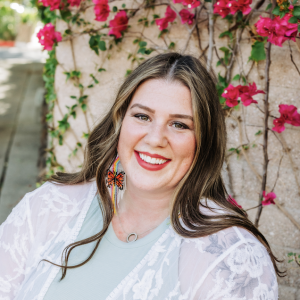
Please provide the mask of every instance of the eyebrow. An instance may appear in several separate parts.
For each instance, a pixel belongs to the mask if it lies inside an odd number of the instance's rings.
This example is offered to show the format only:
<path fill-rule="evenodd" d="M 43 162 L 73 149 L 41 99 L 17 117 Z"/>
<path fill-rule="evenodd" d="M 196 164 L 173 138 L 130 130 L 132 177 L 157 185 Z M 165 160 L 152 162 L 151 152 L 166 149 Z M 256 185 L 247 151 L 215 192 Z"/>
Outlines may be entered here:
<path fill-rule="evenodd" d="M 172 118 L 174 118 L 189 119 L 193 121 L 193 117 L 189 115 L 181 114 L 171 114 L 169 116 Z M 137 103 L 133 105 L 129 108 L 132 109 L 135 107 L 138 107 L 147 111 L 152 112 L 150 113 L 155 113 L 155 110 L 152 109 L 146 106 L 142 105 L 138 103 Z"/>

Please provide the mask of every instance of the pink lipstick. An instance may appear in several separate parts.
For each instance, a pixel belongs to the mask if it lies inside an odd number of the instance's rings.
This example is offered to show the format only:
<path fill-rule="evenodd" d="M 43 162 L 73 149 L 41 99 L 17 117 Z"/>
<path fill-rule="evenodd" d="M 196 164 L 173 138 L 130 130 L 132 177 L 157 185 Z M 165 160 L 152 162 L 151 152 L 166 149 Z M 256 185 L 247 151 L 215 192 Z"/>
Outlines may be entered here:
<path fill-rule="evenodd" d="M 162 169 L 168 165 L 168 164 L 171 160 L 160 155 L 156 154 L 151 154 L 147 152 L 140 152 L 134 151 L 135 156 L 140 166 L 147 170 L 152 171 L 157 171 Z M 146 155 L 152 158 L 156 158 L 160 159 L 167 160 L 167 161 L 161 164 L 152 164 L 145 161 L 139 156 L 139 153 Z"/>

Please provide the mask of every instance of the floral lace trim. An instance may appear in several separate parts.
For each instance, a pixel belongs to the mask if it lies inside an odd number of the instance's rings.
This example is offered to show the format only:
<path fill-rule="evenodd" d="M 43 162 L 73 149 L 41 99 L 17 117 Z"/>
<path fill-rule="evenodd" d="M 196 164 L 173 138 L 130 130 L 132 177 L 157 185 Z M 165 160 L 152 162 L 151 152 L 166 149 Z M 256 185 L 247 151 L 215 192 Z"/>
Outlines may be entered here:
<path fill-rule="evenodd" d="M 148 262 L 152 255 L 155 250 L 159 248 L 158 246 L 161 244 L 170 236 L 171 232 L 171 228 L 169 226 L 166 230 L 153 246 L 151 248 L 145 256 L 137 266 L 125 277 L 109 295 L 106 299 L 107 300 L 111 300 L 116 299 L 116 298 L 119 294 L 119 292 L 123 290 L 126 284 L 135 278 L 137 274 L 146 263 Z"/>
<path fill-rule="evenodd" d="M 78 235 L 89 208 L 96 193 L 97 189 L 96 182 L 93 182 L 88 193 L 87 200 L 87 201 L 83 208 L 81 213 L 78 218 L 77 222 L 74 227 L 70 236 L 69 240 L 66 241 L 65 245 L 68 245 L 74 242 Z M 56 276 L 60 268 L 55 266 L 52 266 L 52 270 L 49 275 L 37 298 L 37 300 L 42 300 L 48 290 L 50 285 Z M 61 263 L 59 261 L 60 257 L 59 256 L 56 260 L 57 264 Z"/>

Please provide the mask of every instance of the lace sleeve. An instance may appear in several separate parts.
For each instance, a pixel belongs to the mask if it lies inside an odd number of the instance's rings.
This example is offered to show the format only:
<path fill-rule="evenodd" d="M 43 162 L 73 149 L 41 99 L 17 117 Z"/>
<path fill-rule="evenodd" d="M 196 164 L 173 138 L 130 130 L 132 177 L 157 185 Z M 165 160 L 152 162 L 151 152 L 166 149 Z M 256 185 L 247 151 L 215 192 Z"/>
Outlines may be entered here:
<path fill-rule="evenodd" d="M 0 227 L 0 300 L 8 300 L 13 299 L 25 276 L 25 268 L 26 260 L 32 244 L 33 238 L 33 233 L 30 225 L 28 213 L 28 195 L 25 196 L 12 211 L 4 223 Z"/>
<path fill-rule="evenodd" d="M 182 247 L 182 260 L 179 266 L 180 271 L 180 280 L 182 284 L 182 293 L 189 296 L 185 299 L 202 300 L 231 300 L 235 299 L 252 300 L 278 300 L 278 289 L 275 271 L 272 262 L 265 248 L 257 239 L 244 229 L 232 228 L 208 237 L 207 240 L 203 240 L 200 244 L 190 241 Z M 188 252 L 189 258 L 185 257 Z"/>

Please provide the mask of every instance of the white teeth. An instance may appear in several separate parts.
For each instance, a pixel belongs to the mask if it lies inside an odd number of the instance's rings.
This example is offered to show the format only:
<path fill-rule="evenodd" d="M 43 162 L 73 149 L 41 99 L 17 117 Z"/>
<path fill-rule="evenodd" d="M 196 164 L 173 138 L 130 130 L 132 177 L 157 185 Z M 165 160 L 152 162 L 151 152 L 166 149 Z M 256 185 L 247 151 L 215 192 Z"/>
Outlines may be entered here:
<path fill-rule="evenodd" d="M 142 160 L 148 162 L 146 163 L 155 164 L 162 164 L 166 162 L 167 160 L 160 159 L 156 158 L 153 158 L 144 154 L 139 153 L 139 155 Z"/>

